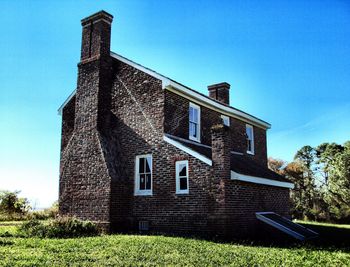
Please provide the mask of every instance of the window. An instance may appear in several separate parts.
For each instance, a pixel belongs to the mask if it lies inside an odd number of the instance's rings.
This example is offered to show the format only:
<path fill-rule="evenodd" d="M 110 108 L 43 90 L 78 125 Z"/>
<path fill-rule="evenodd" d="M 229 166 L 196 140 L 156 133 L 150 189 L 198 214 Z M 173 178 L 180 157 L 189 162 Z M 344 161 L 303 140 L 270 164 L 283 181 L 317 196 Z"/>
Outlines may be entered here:
<path fill-rule="evenodd" d="M 246 126 L 246 130 L 247 146 L 247 153 L 250 154 L 254 154 L 254 137 L 253 126 L 247 124 Z"/>
<path fill-rule="evenodd" d="M 136 156 L 135 169 L 135 195 L 152 195 L 152 155 L 138 155 L 140 156 Z"/>
<path fill-rule="evenodd" d="M 177 161 L 176 164 L 176 194 L 188 194 L 189 192 L 188 173 L 188 161 L 186 160 L 182 161 Z"/>
<path fill-rule="evenodd" d="M 189 139 L 199 142 L 200 142 L 200 107 L 192 103 L 190 103 L 189 110 Z"/>
<path fill-rule="evenodd" d="M 222 120 L 224 125 L 229 126 L 230 126 L 230 118 L 228 116 L 222 115 L 221 116 Z"/>

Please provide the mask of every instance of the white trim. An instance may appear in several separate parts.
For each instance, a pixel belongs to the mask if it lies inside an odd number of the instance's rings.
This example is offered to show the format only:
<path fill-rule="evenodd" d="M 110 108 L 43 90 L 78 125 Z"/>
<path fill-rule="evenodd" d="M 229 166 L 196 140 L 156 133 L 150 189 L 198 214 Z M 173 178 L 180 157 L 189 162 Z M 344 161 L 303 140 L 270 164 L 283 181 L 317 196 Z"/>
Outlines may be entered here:
<path fill-rule="evenodd" d="M 58 111 L 58 115 L 62 115 L 63 109 L 74 96 L 76 93 L 76 88 L 68 97 L 59 108 Z"/>
<path fill-rule="evenodd" d="M 181 161 L 176 161 L 175 165 L 175 169 L 176 185 L 176 194 L 189 194 L 189 165 L 188 160 L 183 160 Z M 187 189 L 181 190 L 180 187 L 179 167 L 180 164 L 185 164 L 186 166 L 186 171 L 187 185 Z"/>
<path fill-rule="evenodd" d="M 223 122 L 223 124 L 229 127 L 230 125 L 230 117 L 225 115 L 222 115 L 220 116 Z M 227 120 L 227 124 L 225 124 L 225 120 Z"/>
<path fill-rule="evenodd" d="M 203 147 L 210 149 L 211 149 L 211 146 L 196 142 L 197 141 L 192 141 L 187 139 L 172 135 L 168 134 L 165 133 L 164 135 L 174 139 L 178 139 L 177 140 L 192 144 Z M 244 154 L 242 153 L 236 152 L 238 153 L 242 155 Z M 231 153 L 233 153 L 232 151 Z"/>
<path fill-rule="evenodd" d="M 221 104 L 195 91 L 190 89 L 179 83 L 155 71 L 141 65 L 133 61 L 111 51 L 110 55 L 115 58 L 127 64 L 148 74 L 153 77 L 162 81 L 162 88 L 169 90 L 183 96 L 188 99 L 196 101 L 196 103 L 217 111 L 225 115 L 234 117 L 263 128 L 266 129 L 272 128 L 270 124 L 264 121 L 244 112 L 229 106 Z"/>
<path fill-rule="evenodd" d="M 197 120 L 198 118 L 196 133 L 197 131 L 197 138 L 193 136 L 190 135 L 190 119 L 188 123 L 189 127 L 189 139 L 194 141 L 201 142 L 201 110 L 200 106 L 199 106 L 195 104 L 190 102 L 188 112 L 190 112 L 190 108 L 196 109 L 197 111 L 198 116 Z"/>
<path fill-rule="evenodd" d="M 267 129 L 271 128 L 270 124 L 244 112 L 229 106 L 221 104 L 209 98 L 205 97 L 205 96 L 182 85 L 171 80 L 170 79 L 168 84 L 164 88 L 179 95 L 189 100 L 206 107 L 228 116 L 236 118 L 248 123 L 250 123 L 260 128 Z"/>
<path fill-rule="evenodd" d="M 152 195 L 153 185 L 153 161 L 152 154 L 146 154 L 142 155 L 137 155 L 135 158 L 135 167 L 134 188 L 134 195 L 137 196 L 143 196 Z M 151 164 L 150 168 L 151 172 L 151 189 L 147 190 L 140 190 L 139 187 L 139 162 L 140 158 L 148 158 L 146 157 L 151 157 Z"/>
<path fill-rule="evenodd" d="M 264 178 L 252 176 L 240 174 L 231 170 L 231 180 L 236 180 L 253 183 L 267 185 L 279 187 L 294 189 L 294 184 L 289 182 L 284 182 L 273 180 L 266 178 Z"/>
<path fill-rule="evenodd" d="M 211 166 L 212 166 L 212 160 L 193 150 L 170 138 L 164 135 L 163 138 L 164 141 L 176 147 L 186 153 L 194 157 Z"/>
<path fill-rule="evenodd" d="M 240 152 L 234 151 L 230 151 L 231 154 L 239 155 L 243 155 L 245 154 Z"/>
<path fill-rule="evenodd" d="M 247 151 L 247 155 L 248 154 L 254 155 L 255 153 L 254 135 L 254 129 L 252 125 L 248 124 L 246 124 L 246 135 L 248 139 L 247 129 L 251 129 L 252 133 L 251 148 L 251 150 L 248 150 L 248 147 L 247 149 L 246 153 Z"/>
<path fill-rule="evenodd" d="M 163 89 L 166 89 L 197 103 L 201 105 L 209 108 L 225 115 L 239 119 L 265 129 L 271 128 L 270 124 L 244 112 L 232 107 L 218 103 L 218 102 L 211 99 L 174 81 L 167 77 L 154 71 L 139 64 L 122 56 L 111 51 L 110 56 L 119 60 L 157 79 L 161 80 Z M 59 113 L 60 115 L 62 110 L 69 100 L 67 99 L 61 106 L 59 109 Z M 76 90 L 75 89 L 71 95 L 75 94 Z"/>
<path fill-rule="evenodd" d="M 111 51 L 110 54 L 110 56 L 124 63 L 129 65 L 134 68 L 139 70 L 157 79 L 162 81 L 162 88 L 163 90 L 168 83 L 169 85 L 169 78 L 166 77 L 154 71 L 135 62 L 122 56 Z"/>

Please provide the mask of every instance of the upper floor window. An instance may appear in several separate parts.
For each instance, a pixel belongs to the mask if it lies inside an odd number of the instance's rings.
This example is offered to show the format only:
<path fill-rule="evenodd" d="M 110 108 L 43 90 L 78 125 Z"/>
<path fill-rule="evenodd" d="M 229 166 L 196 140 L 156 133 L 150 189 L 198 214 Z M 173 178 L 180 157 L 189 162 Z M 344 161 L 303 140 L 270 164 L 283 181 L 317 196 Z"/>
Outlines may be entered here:
<path fill-rule="evenodd" d="M 188 170 L 188 161 L 186 160 L 182 160 L 184 161 L 177 161 L 176 164 L 176 194 L 188 194 L 189 192 L 189 186 L 188 177 L 189 179 Z"/>
<path fill-rule="evenodd" d="M 135 195 L 152 195 L 152 156 L 153 155 L 150 154 L 146 155 L 142 155 L 136 156 L 135 169 Z"/>
<path fill-rule="evenodd" d="M 251 125 L 246 124 L 246 130 L 247 146 L 247 153 L 250 154 L 254 154 L 254 135 L 253 126 Z"/>
<path fill-rule="evenodd" d="M 230 118 L 228 116 L 222 115 L 221 114 L 221 118 L 222 120 L 224 125 L 226 126 L 230 126 Z"/>
<path fill-rule="evenodd" d="M 190 103 L 189 110 L 189 139 L 200 142 L 200 107 L 192 103 Z"/>

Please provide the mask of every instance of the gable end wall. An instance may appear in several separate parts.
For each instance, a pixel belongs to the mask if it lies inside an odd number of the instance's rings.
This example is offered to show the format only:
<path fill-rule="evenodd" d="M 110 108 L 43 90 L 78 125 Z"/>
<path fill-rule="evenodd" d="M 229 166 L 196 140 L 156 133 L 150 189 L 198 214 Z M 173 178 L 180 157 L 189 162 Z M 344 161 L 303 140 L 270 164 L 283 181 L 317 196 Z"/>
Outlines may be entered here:
<path fill-rule="evenodd" d="M 164 118 L 164 129 L 165 133 L 187 139 L 189 138 L 189 115 L 188 113 L 190 100 L 167 90 L 164 91 L 165 97 Z M 230 117 L 230 131 L 232 147 L 233 151 L 244 153 L 258 163 L 266 167 L 267 164 L 266 130 L 253 125 L 254 133 L 255 155 L 246 154 L 246 138 L 245 134 L 246 130 L 246 123 L 236 118 Z M 207 145 L 211 146 L 211 132 L 210 130 L 212 126 L 221 122 L 221 113 L 203 106 L 199 102 L 194 104 L 201 106 L 201 143 Z"/>

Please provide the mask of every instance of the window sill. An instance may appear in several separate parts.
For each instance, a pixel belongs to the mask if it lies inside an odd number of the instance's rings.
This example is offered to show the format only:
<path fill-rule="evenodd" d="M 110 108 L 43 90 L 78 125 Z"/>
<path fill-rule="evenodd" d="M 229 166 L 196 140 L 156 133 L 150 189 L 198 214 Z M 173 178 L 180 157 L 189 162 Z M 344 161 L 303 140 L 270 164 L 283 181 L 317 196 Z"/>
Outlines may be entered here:
<path fill-rule="evenodd" d="M 134 196 L 151 196 L 154 194 L 150 191 L 143 192 L 141 191 L 136 191 L 135 193 L 134 191 Z"/>
<path fill-rule="evenodd" d="M 176 195 L 189 195 L 189 191 L 176 191 Z"/>
<path fill-rule="evenodd" d="M 189 140 L 191 140 L 196 142 L 201 143 L 200 140 L 201 139 L 197 139 L 191 136 L 189 136 Z"/>
<path fill-rule="evenodd" d="M 246 153 L 251 155 L 255 155 L 255 153 L 251 151 L 247 151 Z"/>

